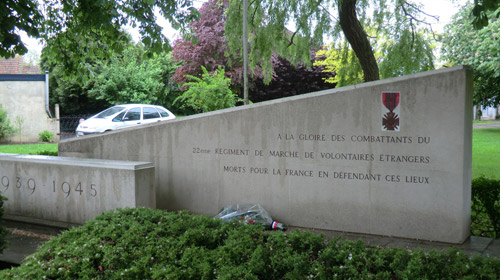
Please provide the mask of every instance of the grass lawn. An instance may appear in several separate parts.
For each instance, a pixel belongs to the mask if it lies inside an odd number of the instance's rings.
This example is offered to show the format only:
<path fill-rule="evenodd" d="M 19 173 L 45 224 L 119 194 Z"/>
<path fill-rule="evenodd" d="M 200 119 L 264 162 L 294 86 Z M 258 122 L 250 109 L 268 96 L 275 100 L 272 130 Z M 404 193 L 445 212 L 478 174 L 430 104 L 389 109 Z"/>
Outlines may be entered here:
<path fill-rule="evenodd" d="M 25 154 L 38 154 L 41 152 L 49 151 L 52 152 L 56 152 L 58 151 L 58 147 L 57 143 L 41 143 L 39 144 L 32 144 L 10 145 L 0 145 L 0 153 L 4 153 Z"/>
<path fill-rule="evenodd" d="M 472 177 L 474 178 L 483 175 L 490 178 L 500 179 L 500 127 L 495 127 L 495 128 L 473 129 L 473 140 L 472 163 Z"/>

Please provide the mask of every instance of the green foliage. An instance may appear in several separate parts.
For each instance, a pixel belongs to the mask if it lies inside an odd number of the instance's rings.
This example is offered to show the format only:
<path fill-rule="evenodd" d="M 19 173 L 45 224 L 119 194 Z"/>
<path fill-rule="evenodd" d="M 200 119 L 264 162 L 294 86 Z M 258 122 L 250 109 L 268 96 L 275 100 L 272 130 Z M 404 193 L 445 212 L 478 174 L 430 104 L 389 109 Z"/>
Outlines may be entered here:
<path fill-rule="evenodd" d="M 323 34 L 328 33 L 333 25 L 324 9 L 319 9 L 319 3 L 315 1 L 303 1 L 299 0 L 289 1 L 272 1 L 261 0 L 257 1 L 249 1 L 248 13 L 250 41 L 249 58 L 250 68 L 255 69 L 258 65 L 262 68 L 267 82 L 271 81 L 272 69 L 271 58 L 273 51 L 295 63 L 302 62 L 310 65 L 310 49 L 314 46 L 322 46 Z M 226 14 L 225 32 L 231 54 L 241 55 L 242 22 L 243 14 L 242 1 L 231 0 Z M 286 27 L 290 21 L 296 22 L 297 32 L 293 34 L 288 33 Z"/>
<path fill-rule="evenodd" d="M 492 179 L 481 176 L 472 180 L 472 205 L 471 209 L 472 213 L 472 234 L 478 236 L 485 236 L 495 238 L 500 238 L 500 180 Z"/>
<path fill-rule="evenodd" d="M 18 30 L 25 31 L 30 36 L 39 36 L 40 23 L 42 16 L 37 8 L 38 4 L 36 0 L 3 0 L 0 9 L 0 57 L 8 58 L 13 57 L 17 54 L 24 54 L 28 51 L 22 41 Z"/>
<path fill-rule="evenodd" d="M 400 32 L 395 40 L 382 41 L 380 49 L 380 58 L 381 62 L 379 64 L 381 78 L 388 78 L 401 76 L 435 69 L 433 62 L 434 58 L 433 52 L 433 48 L 430 43 L 431 39 L 430 38 L 426 38 L 424 33 L 413 33 L 409 30 L 405 29 Z"/>
<path fill-rule="evenodd" d="M 475 28 L 479 29 L 483 28 L 489 24 L 488 17 L 498 18 L 500 15 L 500 10 L 497 9 L 500 7 L 500 0 L 474 0 L 474 6 L 471 12 L 472 17 L 472 23 Z M 491 13 L 488 13 L 488 11 L 494 11 L 497 10 L 496 15 L 492 15 Z"/>
<path fill-rule="evenodd" d="M 6 236 L 8 232 L 7 228 L 0 223 L 0 252 L 1 254 L 5 248 L 6 248 L 8 244 L 6 238 Z M 4 201 L 6 201 L 8 199 L 0 194 L 0 222 L 1 222 L 5 211 L 4 206 Z"/>
<path fill-rule="evenodd" d="M 372 46 L 375 52 L 375 58 L 379 62 L 380 78 L 384 79 L 426 71 L 434 69 L 433 41 L 433 38 L 425 31 L 416 32 L 400 27 L 398 30 L 392 33 L 387 30 L 368 28 L 370 38 L 372 38 Z M 316 57 L 325 57 L 325 59 L 316 61 L 314 65 L 321 65 L 326 67 L 325 72 L 336 72 L 335 76 L 326 80 L 326 82 L 333 83 L 337 83 L 337 87 L 357 84 L 363 82 L 363 71 L 354 51 L 349 46 L 346 40 L 336 45 L 332 44 L 328 49 L 323 49 L 316 52 Z"/>
<path fill-rule="evenodd" d="M 0 279 L 264 279 L 453 279 L 457 278 L 472 279 L 494 279 L 500 272 L 500 259 L 479 257 L 471 258 L 457 250 L 424 252 L 420 250 L 411 251 L 393 248 L 386 249 L 369 247 L 360 241 L 345 241 L 339 238 L 327 242 L 322 236 L 305 231 L 294 231 L 289 233 L 265 231 L 260 227 L 238 223 L 225 223 L 206 216 L 190 215 L 185 212 L 174 213 L 143 208 L 117 210 L 102 214 L 80 227 L 71 229 L 48 241 L 34 254 L 26 258 L 21 266 L 0 272 Z"/>
<path fill-rule="evenodd" d="M 170 54 L 155 54 L 149 59 L 144 57 L 144 51 L 141 47 L 131 46 L 124 51 L 123 55 L 115 54 L 109 62 L 105 61 L 98 62 L 94 70 L 96 74 L 86 85 L 89 97 L 104 101 L 106 104 L 113 105 L 127 103 L 163 104 L 167 99 L 167 95 L 177 87 L 168 81 L 175 71 L 176 65 L 171 59 Z"/>
<path fill-rule="evenodd" d="M 352 45 L 363 45 L 364 52 L 356 54 L 357 57 L 370 57 L 379 49 L 379 56 L 384 58 L 386 65 L 386 75 L 393 75 L 416 71 L 427 70 L 432 64 L 430 44 L 421 42 L 429 39 L 430 30 L 426 24 L 421 11 L 421 6 L 415 4 L 410 1 L 367 1 L 327 0 L 323 1 L 307 0 L 279 1 L 266 0 L 249 1 L 248 13 L 249 23 L 249 43 L 251 47 L 248 59 L 253 70 L 260 65 L 269 79 L 272 72 L 270 57 L 275 52 L 295 63 L 302 62 L 306 63 L 310 61 L 310 50 L 316 50 L 323 45 L 323 37 L 332 38 L 335 46 L 342 46 L 343 50 L 338 53 L 341 63 L 354 63 L 344 65 L 334 70 L 342 76 L 338 79 L 340 84 L 350 84 L 357 81 L 359 69 L 371 69 L 378 74 L 377 65 L 365 62 L 369 60 L 376 64 L 375 59 L 364 59 L 357 62 L 353 59 Z M 242 15 L 243 11 L 241 0 L 231 0 L 226 13 L 226 20 L 225 31 L 231 53 L 241 54 Z M 343 30 L 340 25 L 338 19 L 342 17 L 350 18 L 355 14 L 359 20 L 362 30 L 355 31 L 358 40 L 347 44 L 344 34 L 353 30 Z M 346 2 L 354 3 L 356 12 L 346 15 L 338 6 Z M 391 43 L 387 46 L 377 46 L 377 41 L 386 41 Z M 407 62 L 411 62 L 411 66 L 406 69 L 400 70 Z M 352 68 L 345 71 L 346 75 L 342 75 L 341 69 L 345 67 Z M 295 24 L 295 30 L 287 30 L 291 23 Z M 396 55 L 407 55 L 401 58 L 388 55 L 392 53 Z M 415 52 L 414 57 L 408 57 L 408 53 Z M 424 61 L 412 61 L 412 59 L 424 59 Z M 413 35 L 408 42 L 408 33 Z M 397 48 L 405 47 L 398 52 Z M 364 44 L 369 39 L 368 46 Z"/>
<path fill-rule="evenodd" d="M 224 69 L 219 66 L 217 70 L 210 74 L 205 67 L 201 66 L 203 71 L 202 78 L 199 78 L 188 74 L 187 77 L 195 81 L 184 83 L 182 87 L 189 87 L 182 95 L 175 99 L 174 103 L 180 102 L 183 107 L 187 106 L 198 112 L 208 112 L 225 108 L 234 107 L 239 98 L 230 90 L 231 80 L 225 77 Z"/>
<path fill-rule="evenodd" d="M 453 18 L 450 24 L 446 25 L 443 36 L 442 57 L 450 63 L 454 65 L 462 64 L 471 66 L 474 72 L 474 103 L 482 105 L 491 105 L 498 106 L 500 103 L 500 57 L 498 54 L 500 50 L 500 18 L 496 17 L 492 17 L 492 21 L 484 28 L 480 30 L 476 30 L 471 23 L 471 15 L 472 5 L 466 5 Z M 495 12 L 500 13 L 500 8 Z M 494 12 L 488 12 L 490 16 Z"/>
<path fill-rule="evenodd" d="M 51 63 L 60 63 L 67 75 L 80 78 L 87 78 L 90 74 L 89 60 L 110 58 L 113 53 L 121 53 L 123 49 L 123 44 L 128 38 L 122 31 L 122 26 L 128 26 L 137 27 L 142 36 L 141 42 L 147 49 L 149 54 L 165 51 L 170 49 L 169 41 L 162 33 L 162 29 L 157 22 L 157 13 L 168 21 L 177 29 L 196 18 L 198 14 L 191 0 L 145 0 L 127 1 L 105 0 L 96 1 L 92 0 L 3 0 L 0 9 L 0 57 L 11 57 L 18 53 L 23 54 L 28 51 L 19 37 L 19 31 L 24 31 L 30 36 L 43 39 L 47 43 L 44 51 Z"/>
<path fill-rule="evenodd" d="M 98 1 L 86 0 L 44 0 L 44 5 L 40 5 L 44 18 L 42 22 L 41 36 L 47 43 L 45 50 L 49 59 L 55 63 L 61 63 L 65 72 L 70 76 L 87 78 L 90 74 L 89 59 L 107 59 L 116 53 L 121 53 L 124 49 L 124 42 L 129 39 L 122 31 L 122 26 L 128 26 L 137 27 L 142 37 L 140 42 L 146 47 L 148 54 L 164 52 L 170 49 L 169 41 L 162 33 L 162 29 L 157 22 L 155 13 L 158 13 L 168 21 L 176 28 L 183 26 L 186 21 L 190 21 L 197 16 L 196 9 L 191 7 L 193 1 L 187 0 L 158 0 L 154 1 L 148 0 L 127 1 L 105 0 Z"/>
<path fill-rule="evenodd" d="M 51 94 L 51 104 L 60 104 L 61 114 L 66 115 L 71 114 L 96 113 L 116 104 L 125 103 L 154 103 L 171 109 L 173 101 L 180 93 L 180 89 L 178 85 L 170 80 L 178 65 L 172 60 L 170 53 L 160 53 L 147 56 L 144 49 L 141 45 L 134 45 L 127 43 L 122 54 L 114 53 L 110 59 L 94 59 L 88 62 L 92 76 L 84 81 L 79 81 L 66 74 L 62 65 L 50 63 L 45 57 L 42 61 L 43 66 L 51 70 L 50 80 Z M 180 110 L 172 110 L 176 113 Z"/>
<path fill-rule="evenodd" d="M 38 134 L 39 136 L 40 141 L 45 142 L 51 142 L 54 136 L 55 135 L 47 130 L 44 130 Z"/>
<path fill-rule="evenodd" d="M 361 66 L 354 52 L 346 46 L 347 42 L 344 42 L 344 47 L 337 48 L 333 45 L 328 49 L 323 49 L 316 52 L 316 57 L 326 57 L 323 60 L 319 59 L 314 62 L 314 66 L 325 66 L 324 72 L 334 72 L 335 76 L 325 79 L 325 82 L 330 83 L 336 83 L 338 88 L 339 87 L 356 84 L 363 82 L 363 75 Z"/>
<path fill-rule="evenodd" d="M 10 121 L 7 115 L 7 112 L 3 109 L 1 105 L 0 106 L 0 142 L 3 142 L 8 141 L 11 136 L 15 133 L 15 129 L 10 123 Z"/>

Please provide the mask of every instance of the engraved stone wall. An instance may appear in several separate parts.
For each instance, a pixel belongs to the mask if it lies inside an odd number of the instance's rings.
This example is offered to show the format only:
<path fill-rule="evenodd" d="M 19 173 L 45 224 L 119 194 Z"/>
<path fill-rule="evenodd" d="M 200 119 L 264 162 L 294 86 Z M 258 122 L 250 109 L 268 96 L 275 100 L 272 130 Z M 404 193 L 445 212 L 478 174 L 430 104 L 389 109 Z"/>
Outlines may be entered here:
<path fill-rule="evenodd" d="M 90 159 L 79 159 L 60 157 L 34 156 L 4 154 L 0 154 L 0 193 L 9 199 L 5 203 L 6 214 L 14 218 L 18 217 L 49 222 L 59 222 L 71 224 L 81 224 L 103 212 L 120 208 L 145 206 L 155 208 L 156 201 L 154 187 L 154 168 L 151 163 L 139 162 L 130 162 Z"/>
<path fill-rule="evenodd" d="M 60 144 L 59 150 L 62 155 L 95 158 L 147 161 L 153 162 L 156 169 L 157 207 L 170 210 L 187 209 L 195 213 L 215 215 L 223 205 L 246 202 L 259 202 L 277 221 L 296 226 L 459 243 L 469 236 L 472 115 L 472 82 L 470 73 L 464 66 L 446 69 L 319 92 L 178 119 L 172 122 L 152 125 L 101 135 L 66 141 Z"/>

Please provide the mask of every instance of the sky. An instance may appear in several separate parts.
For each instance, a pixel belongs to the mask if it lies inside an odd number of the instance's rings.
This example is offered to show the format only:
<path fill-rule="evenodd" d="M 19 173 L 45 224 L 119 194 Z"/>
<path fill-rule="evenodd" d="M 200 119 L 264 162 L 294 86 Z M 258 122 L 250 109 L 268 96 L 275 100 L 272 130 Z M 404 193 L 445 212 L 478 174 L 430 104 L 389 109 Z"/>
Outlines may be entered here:
<path fill-rule="evenodd" d="M 415 2 L 419 2 L 424 6 L 423 11 L 428 14 L 433 15 L 437 15 L 439 18 L 439 22 L 431 18 L 428 19 L 436 33 L 441 33 L 445 25 L 449 23 L 451 18 L 459 9 L 462 6 L 467 2 L 472 0 L 415 0 Z M 21 37 L 23 42 L 26 44 L 29 51 L 33 52 L 39 56 L 41 52 L 42 46 L 39 40 L 27 37 L 26 33 L 21 35 Z M 164 35 L 171 40 L 171 44 L 176 39 L 180 37 L 179 32 L 171 28 L 168 22 L 160 18 L 157 23 L 164 28 L 163 31 Z M 127 29 L 132 35 L 135 41 L 139 41 L 139 36 L 138 32 L 129 27 Z M 204 0 L 194 0 L 194 6 L 198 8 L 206 1 Z"/>

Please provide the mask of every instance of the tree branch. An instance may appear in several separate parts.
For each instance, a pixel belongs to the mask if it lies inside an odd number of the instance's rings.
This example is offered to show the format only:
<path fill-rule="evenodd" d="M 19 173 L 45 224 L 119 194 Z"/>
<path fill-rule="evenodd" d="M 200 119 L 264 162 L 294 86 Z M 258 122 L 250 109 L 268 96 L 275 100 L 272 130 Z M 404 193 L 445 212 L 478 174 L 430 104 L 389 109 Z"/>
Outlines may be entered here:
<path fill-rule="evenodd" d="M 364 74 L 364 81 L 366 82 L 380 79 L 379 70 L 372 47 L 369 41 L 366 33 L 356 15 L 356 0 L 343 0 L 338 2 L 339 20 L 340 25 L 348 41 L 358 58 Z"/>
<path fill-rule="evenodd" d="M 416 17 L 406 9 L 405 4 L 413 8 L 419 12 L 423 14 L 433 18 L 439 21 L 439 17 L 430 15 L 424 12 L 413 4 L 409 3 L 405 1 L 404 3 L 400 5 L 400 6 L 404 13 L 407 18 L 409 18 L 412 31 L 412 36 L 414 39 L 415 25 L 413 21 L 427 25 L 431 31 L 433 37 L 435 40 L 435 34 L 432 27 L 432 24 L 424 20 L 419 19 Z M 412 43 L 413 45 L 413 40 Z"/>
<path fill-rule="evenodd" d="M 287 48 L 291 46 L 293 44 L 293 40 L 295 36 L 299 30 L 298 28 L 292 35 L 289 43 L 287 47 Z"/>
<path fill-rule="evenodd" d="M 406 4 L 411 7 L 418 11 L 420 13 L 432 18 L 437 19 L 435 20 L 439 21 L 439 16 L 432 15 L 425 12 L 419 8 L 415 5 L 406 1 L 405 0 L 405 4 Z"/>

